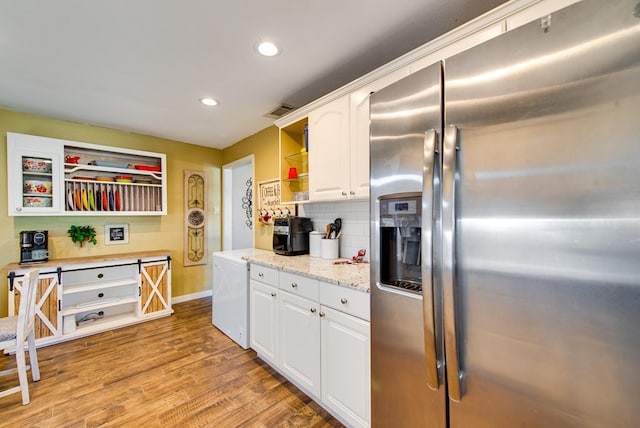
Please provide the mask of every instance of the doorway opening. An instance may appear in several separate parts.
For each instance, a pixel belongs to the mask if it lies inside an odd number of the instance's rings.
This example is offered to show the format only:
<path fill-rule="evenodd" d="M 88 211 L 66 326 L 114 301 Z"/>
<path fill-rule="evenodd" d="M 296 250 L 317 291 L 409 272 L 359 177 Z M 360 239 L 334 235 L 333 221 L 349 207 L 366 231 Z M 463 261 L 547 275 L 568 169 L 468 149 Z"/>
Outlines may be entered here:
<path fill-rule="evenodd" d="M 222 183 L 223 187 L 222 196 L 223 201 L 222 208 L 222 222 L 223 250 L 230 250 L 254 247 L 254 192 L 255 188 L 254 171 L 254 156 L 250 155 L 222 166 Z"/>

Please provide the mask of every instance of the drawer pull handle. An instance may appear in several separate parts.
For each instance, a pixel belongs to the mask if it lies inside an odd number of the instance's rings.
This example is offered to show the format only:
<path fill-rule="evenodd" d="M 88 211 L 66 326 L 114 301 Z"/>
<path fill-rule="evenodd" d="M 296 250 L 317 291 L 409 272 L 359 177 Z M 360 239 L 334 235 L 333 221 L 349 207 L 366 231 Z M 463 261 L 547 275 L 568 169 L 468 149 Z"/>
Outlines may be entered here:
<path fill-rule="evenodd" d="M 298 284 L 294 282 L 292 283 L 291 284 L 292 288 L 297 288 L 298 286 Z"/>
<path fill-rule="evenodd" d="M 276 293 L 275 292 L 271 292 L 271 296 L 274 297 L 276 296 Z"/>
<path fill-rule="evenodd" d="M 261 272 L 259 272 L 258 275 L 258 277 L 263 278 L 264 274 Z"/>
<path fill-rule="evenodd" d="M 342 304 L 347 304 L 348 300 L 345 298 L 341 298 L 341 300 L 340 300 Z"/>
<path fill-rule="evenodd" d="M 104 274 L 102 273 L 100 273 L 96 276 L 100 279 L 102 279 L 104 276 Z"/>
<path fill-rule="evenodd" d="M 325 317 L 325 313 L 324 312 L 320 312 L 319 315 L 321 317 Z"/>
<path fill-rule="evenodd" d="M 316 308 L 311 308 L 310 311 L 311 313 L 315 313 L 317 311 Z"/>

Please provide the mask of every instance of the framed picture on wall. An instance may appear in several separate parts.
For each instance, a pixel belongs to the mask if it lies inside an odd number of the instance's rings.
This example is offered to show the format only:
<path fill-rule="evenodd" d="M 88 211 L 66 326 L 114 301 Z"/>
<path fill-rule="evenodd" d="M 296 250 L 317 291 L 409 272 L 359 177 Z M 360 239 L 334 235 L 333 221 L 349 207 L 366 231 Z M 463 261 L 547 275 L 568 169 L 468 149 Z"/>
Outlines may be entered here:
<path fill-rule="evenodd" d="M 111 225 L 105 225 L 105 245 L 123 244 L 127 244 L 129 235 L 128 224 L 113 224 Z"/>

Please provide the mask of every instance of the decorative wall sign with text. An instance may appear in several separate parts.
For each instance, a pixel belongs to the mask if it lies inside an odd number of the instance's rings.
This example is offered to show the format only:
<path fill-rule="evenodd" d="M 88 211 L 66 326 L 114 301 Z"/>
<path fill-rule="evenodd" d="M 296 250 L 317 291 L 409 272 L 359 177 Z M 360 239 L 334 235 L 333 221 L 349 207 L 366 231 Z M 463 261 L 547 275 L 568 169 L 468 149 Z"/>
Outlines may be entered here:
<path fill-rule="evenodd" d="M 259 223 L 264 224 L 273 224 L 273 219 L 276 218 L 294 216 L 296 215 L 296 204 L 281 204 L 281 195 L 280 186 L 281 184 L 279 179 L 272 179 L 269 180 L 258 182 L 258 204 L 257 215 Z"/>
<path fill-rule="evenodd" d="M 184 172 L 184 234 L 184 266 L 201 265 L 207 263 L 206 205 L 207 185 L 207 178 L 205 172 L 186 170 Z"/>

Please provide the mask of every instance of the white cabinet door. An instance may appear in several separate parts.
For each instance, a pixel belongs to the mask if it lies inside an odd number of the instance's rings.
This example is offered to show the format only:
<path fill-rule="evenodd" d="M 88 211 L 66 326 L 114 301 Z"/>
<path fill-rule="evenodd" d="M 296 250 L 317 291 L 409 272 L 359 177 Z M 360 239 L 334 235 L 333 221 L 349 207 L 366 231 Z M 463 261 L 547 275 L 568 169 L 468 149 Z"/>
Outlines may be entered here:
<path fill-rule="evenodd" d="M 321 305 L 321 335 L 322 403 L 331 411 L 339 415 L 348 425 L 356 427 L 366 427 L 370 425 L 370 328 L 368 322 Z"/>
<path fill-rule="evenodd" d="M 280 348 L 279 358 L 281 371 L 291 380 L 315 398 L 319 399 L 321 394 L 320 375 L 320 330 L 319 303 L 282 291 L 279 296 Z"/>
<path fill-rule="evenodd" d="M 9 198 L 8 215 L 12 216 L 29 215 L 47 215 L 58 214 L 64 210 L 63 201 L 62 159 L 63 149 L 62 145 L 51 143 L 47 138 L 37 143 L 25 135 L 8 133 L 7 138 L 8 194 Z"/>
<path fill-rule="evenodd" d="M 251 279 L 250 284 L 250 327 L 251 347 L 265 360 L 275 366 L 278 366 L 278 355 L 277 351 L 278 343 L 278 322 L 277 299 L 278 292 L 277 288 L 262 283 Z"/>
<path fill-rule="evenodd" d="M 349 137 L 349 96 L 344 96 L 325 105 L 309 113 L 309 201 L 337 200 L 347 199 L 349 195 L 349 164 L 350 160 Z"/>
<path fill-rule="evenodd" d="M 409 74 L 409 67 L 406 66 L 388 74 L 365 86 L 355 91 L 350 94 L 350 126 L 351 130 L 350 141 L 350 179 L 349 198 L 369 198 L 369 181 L 370 177 L 369 170 L 369 127 L 370 123 L 369 112 L 370 114 L 369 105 L 370 94 L 379 90 L 401 79 Z"/>

